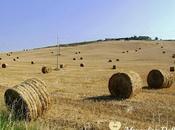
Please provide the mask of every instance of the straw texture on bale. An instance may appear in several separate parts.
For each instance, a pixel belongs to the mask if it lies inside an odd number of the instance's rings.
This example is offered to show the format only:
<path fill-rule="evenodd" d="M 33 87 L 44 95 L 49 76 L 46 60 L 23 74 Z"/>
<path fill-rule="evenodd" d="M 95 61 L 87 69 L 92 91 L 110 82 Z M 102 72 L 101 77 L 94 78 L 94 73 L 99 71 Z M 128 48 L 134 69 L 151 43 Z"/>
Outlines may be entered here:
<path fill-rule="evenodd" d="M 45 73 L 49 73 L 53 70 L 52 69 L 51 67 L 43 66 L 41 70 L 43 72 L 41 73 L 47 74 Z"/>
<path fill-rule="evenodd" d="M 151 70 L 148 75 L 147 78 L 147 82 L 149 87 L 152 88 L 166 88 L 170 87 L 173 83 L 173 75 L 169 72 L 164 70 L 160 70 L 154 69 L 155 70 Z"/>
<path fill-rule="evenodd" d="M 125 99 L 130 97 L 134 94 L 135 94 L 141 90 L 142 84 L 142 80 L 140 76 L 136 73 L 132 71 L 128 71 L 130 72 L 125 72 L 119 73 L 121 72 L 112 75 L 112 76 L 109 80 L 108 88 L 110 93 L 111 93 L 111 95 L 117 98 L 121 99 Z"/>
<path fill-rule="evenodd" d="M 6 68 L 7 66 L 7 64 L 3 63 L 2 66 L 2 68 Z"/>
<path fill-rule="evenodd" d="M 45 113 L 47 109 L 48 110 L 50 103 L 50 99 L 49 94 L 46 87 L 45 83 L 39 79 L 33 78 L 34 79 L 29 79 L 25 81 L 20 84 L 6 90 L 5 94 L 4 95 L 5 103 L 7 107 L 12 113 L 15 118 L 22 120 L 28 120 L 28 121 L 37 119 L 40 116 Z"/>

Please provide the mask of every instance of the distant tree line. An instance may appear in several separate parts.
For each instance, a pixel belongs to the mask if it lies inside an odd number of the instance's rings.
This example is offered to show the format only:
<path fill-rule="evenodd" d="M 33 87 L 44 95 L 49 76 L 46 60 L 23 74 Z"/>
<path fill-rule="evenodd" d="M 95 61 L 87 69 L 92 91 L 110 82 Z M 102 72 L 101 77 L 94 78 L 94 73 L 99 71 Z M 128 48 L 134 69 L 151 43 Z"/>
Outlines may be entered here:
<path fill-rule="evenodd" d="M 105 41 L 116 40 L 145 40 L 149 41 L 152 40 L 151 37 L 147 36 L 131 36 L 133 37 L 120 38 L 106 38 Z M 157 36 L 155 39 L 156 40 L 158 40 Z"/>

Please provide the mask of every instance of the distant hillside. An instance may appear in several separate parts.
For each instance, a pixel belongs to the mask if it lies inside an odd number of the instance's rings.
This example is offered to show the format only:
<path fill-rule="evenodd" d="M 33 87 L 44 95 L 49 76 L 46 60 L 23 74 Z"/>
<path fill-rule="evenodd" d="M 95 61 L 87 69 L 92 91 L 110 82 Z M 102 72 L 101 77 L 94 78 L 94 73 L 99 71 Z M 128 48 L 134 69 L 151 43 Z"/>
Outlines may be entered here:
<path fill-rule="evenodd" d="M 133 37 L 119 38 L 107 38 L 103 40 L 102 39 L 91 41 L 87 41 L 74 43 L 64 44 L 60 44 L 60 47 L 67 47 L 72 46 L 83 45 L 95 43 L 106 41 L 114 41 L 127 40 L 125 41 L 132 40 L 142 40 L 151 41 L 152 39 L 148 36 L 133 36 Z M 50 48 L 58 46 L 56 45 L 52 45 L 54 46 L 41 47 L 44 48 Z M 37 49 L 42 49 L 40 48 L 34 48 Z"/>

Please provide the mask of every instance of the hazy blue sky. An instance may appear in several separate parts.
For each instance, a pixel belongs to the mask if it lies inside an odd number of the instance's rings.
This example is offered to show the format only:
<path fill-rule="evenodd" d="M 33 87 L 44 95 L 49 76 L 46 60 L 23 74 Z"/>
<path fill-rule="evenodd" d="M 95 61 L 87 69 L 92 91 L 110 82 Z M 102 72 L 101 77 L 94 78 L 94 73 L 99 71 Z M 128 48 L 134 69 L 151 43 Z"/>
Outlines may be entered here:
<path fill-rule="evenodd" d="M 57 33 L 59 34 L 60 42 L 63 43 L 99 39 L 102 39 L 110 37 L 121 37 L 137 35 L 148 35 L 152 37 L 158 36 L 159 37 L 165 39 L 175 38 L 175 0 L 0 0 L 0 50 L 17 50 L 25 48 L 41 47 L 42 46 L 53 45 L 55 42 Z"/>

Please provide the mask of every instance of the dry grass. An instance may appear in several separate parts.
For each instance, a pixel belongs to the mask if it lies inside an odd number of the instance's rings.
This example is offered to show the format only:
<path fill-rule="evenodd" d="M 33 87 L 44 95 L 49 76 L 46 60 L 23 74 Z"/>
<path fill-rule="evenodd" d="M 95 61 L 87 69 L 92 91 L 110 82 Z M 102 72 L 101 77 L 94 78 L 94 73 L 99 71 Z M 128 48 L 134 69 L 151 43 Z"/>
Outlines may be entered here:
<path fill-rule="evenodd" d="M 62 47 L 62 54 L 59 58 L 59 63 L 63 63 L 67 65 L 63 70 L 53 72 L 46 75 L 41 74 L 41 66 L 45 65 L 48 66 L 56 67 L 56 56 L 49 53 L 56 50 L 56 48 L 48 48 L 35 50 L 31 50 L 23 52 L 17 52 L 13 53 L 14 58 L 17 56 L 22 57 L 19 62 L 14 62 L 4 53 L 1 54 L 2 62 L 6 63 L 9 65 L 7 69 L 0 69 L 1 76 L 0 81 L 2 87 L 0 87 L 0 106 L 5 109 L 5 103 L 4 105 L 3 95 L 6 89 L 7 88 L 2 86 L 13 86 L 29 78 L 35 77 L 41 79 L 47 83 L 49 88 L 48 90 L 51 94 L 53 104 L 49 110 L 41 117 L 37 120 L 50 128 L 67 129 L 78 129 L 90 123 L 96 128 L 100 130 L 107 130 L 110 120 L 116 120 L 122 122 L 122 128 L 126 127 L 145 128 L 157 126 L 166 126 L 168 121 L 168 127 L 175 125 L 175 94 L 174 96 L 175 90 L 174 84 L 169 89 L 157 89 L 159 90 L 149 89 L 147 86 L 146 78 L 150 70 L 154 68 L 166 69 L 168 72 L 170 64 L 173 62 L 172 54 L 174 53 L 175 44 L 172 42 L 160 42 L 159 46 L 155 42 L 133 41 L 111 41 L 101 44 L 102 43 L 71 47 Z M 108 90 L 108 81 L 112 74 L 116 73 L 123 70 L 127 71 L 132 70 L 140 74 L 144 82 L 142 92 L 129 99 L 122 101 L 116 100 L 110 97 L 110 94 Z M 78 60 L 74 61 L 72 59 L 75 55 L 76 50 L 81 50 L 81 56 L 87 58 L 83 63 L 87 66 L 82 69 L 79 67 L 80 63 Z M 112 59 L 121 59 L 120 63 L 114 60 L 113 64 L 117 63 L 117 70 L 108 69 L 111 68 L 111 64 L 107 63 L 109 58 Z M 166 51 L 165 55 L 161 54 L 162 51 L 160 46 L 164 46 Z M 34 66 L 30 65 L 28 61 L 32 61 L 33 60 L 37 62 Z M 141 47 L 142 51 L 135 53 L 135 49 Z M 128 50 L 128 54 L 122 52 Z M 48 129 L 45 126 L 44 129 Z"/>

